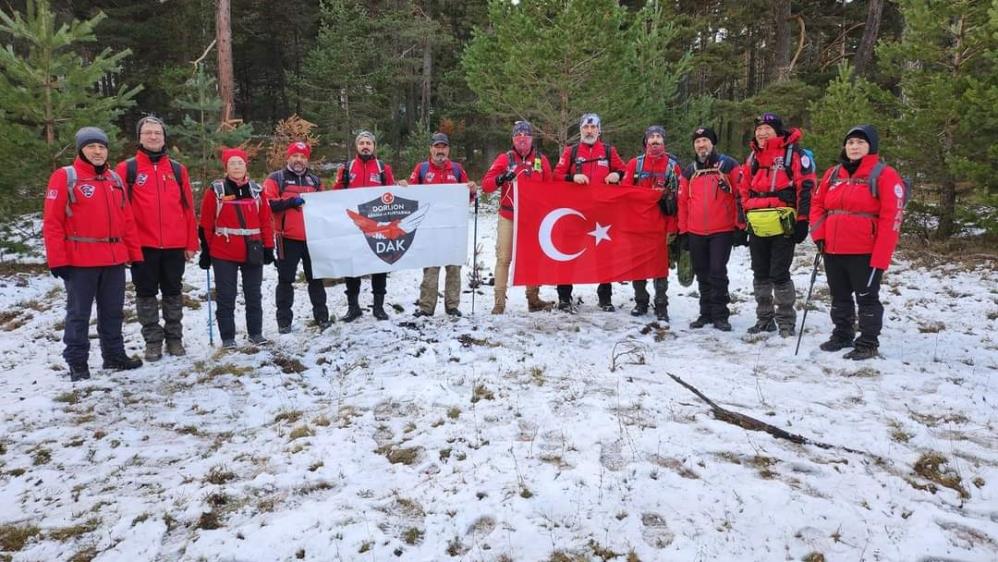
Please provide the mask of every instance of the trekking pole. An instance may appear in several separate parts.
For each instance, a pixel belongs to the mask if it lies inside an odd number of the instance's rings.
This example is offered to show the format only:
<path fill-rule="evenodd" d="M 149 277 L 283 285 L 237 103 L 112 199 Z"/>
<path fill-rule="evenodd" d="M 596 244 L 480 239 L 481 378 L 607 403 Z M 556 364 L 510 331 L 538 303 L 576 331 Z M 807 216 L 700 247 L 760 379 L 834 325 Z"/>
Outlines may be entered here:
<path fill-rule="evenodd" d="M 213 346 L 213 333 L 212 310 L 211 280 L 211 270 L 210 267 L 206 271 L 206 278 L 207 290 L 206 294 L 207 298 L 207 321 L 210 346 Z"/>
<path fill-rule="evenodd" d="M 473 268 L 472 291 L 472 299 L 471 312 L 473 316 L 475 312 L 475 305 L 477 289 L 481 283 L 480 278 L 480 273 L 477 264 L 477 238 L 479 207 L 479 199 L 476 191 L 474 202 L 474 216 L 473 237 L 474 241 L 473 256 Z"/>
<path fill-rule="evenodd" d="M 809 303 L 812 295 L 813 288 L 815 283 L 822 252 L 819 250 L 816 254 L 811 275 L 810 283 L 804 307 L 804 312 L 800 330 L 795 351 L 795 357 L 798 354 L 803 334 L 809 307 Z"/>

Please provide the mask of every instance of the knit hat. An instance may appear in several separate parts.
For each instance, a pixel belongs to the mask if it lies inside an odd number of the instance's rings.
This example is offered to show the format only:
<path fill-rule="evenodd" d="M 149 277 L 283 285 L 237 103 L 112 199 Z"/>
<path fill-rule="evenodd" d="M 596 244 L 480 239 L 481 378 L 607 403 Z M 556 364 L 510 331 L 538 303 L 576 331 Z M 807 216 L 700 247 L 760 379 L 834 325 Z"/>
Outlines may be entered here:
<path fill-rule="evenodd" d="M 431 138 L 431 145 L 442 144 L 449 146 L 449 138 L 447 134 L 440 132 L 436 132 L 438 133 L 433 134 Z"/>
<path fill-rule="evenodd" d="M 844 139 L 843 144 L 851 138 L 861 138 L 867 141 L 870 147 L 869 154 L 877 154 L 879 147 L 879 134 L 874 126 L 867 124 L 863 124 L 851 128 Z"/>
<path fill-rule="evenodd" d="M 512 136 L 514 137 L 520 134 L 524 134 L 528 136 L 533 136 L 533 129 L 531 124 L 527 121 L 517 121 L 514 125 L 512 131 Z"/>
<path fill-rule="evenodd" d="M 360 141 L 363 138 L 368 138 L 371 142 L 376 144 L 376 139 L 375 135 L 371 131 L 365 130 L 361 130 L 357 135 L 355 139 L 355 143 Z"/>
<path fill-rule="evenodd" d="M 221 161 L 223 165 L 223 168 L 227 167 L 227 164 L 230 159 L 234 157 L 239 157 L 248 164 L 249 158 L 246 152 L 242 149 L 237 147 L 238 148 L 223 148 L 221 152 Z"/>
<path fill-rule="evenodd" d="M 101 144 L 106 148 L 108 147 L 109 141 L 105 132 L 99 128 L 90 126 L 79 129 L 76 133 L 75 138 L 77 153 L 85 146 L 95 143 Z"/>
<path fill-rule="evenodd" d="M 714 130 L 710 128 L 706 127 L 699 127 L 694 130 L 691 141 L 695 141 L 699 138 L 707 138 L 713 145 L 717 145 L 717 136 Z"/>
<path fill-rule="evenodd" d="M 580 128 L 585 125 L 594 125 L 598 128 L 602 127 L 601 126 L 601 120 L 599 115 L 595 113 L 586 113 L 580 118 L 580 122 L 579 124 Z"/>
<path fill-rule="evenodd" d="M 762 125 L 768 125 L 772 127 L 777 134 L 782 136 L 785 132 L 785 131 L 782 119 L 775 113 L 766 112 L 756 117 L 754 121 L 754 127 L 757 128 Z"/>
<path fill-rule="evenodd" d="M 289 144 L 286 151 L 286 156 L 289 157 L 294 154 L 302 154 L 306 159 L 310 159 L 311 149 L 310 145 L 308 143 L 301 141 L 297 141 Z"/>
<path fill-rule="evenodd" d="M 666 132 L 663 126 L 659 125 L 652 125 L 647 128 L 644 132 L 643 141 L 643 146 L 647 145 L 648 138 L 653 134 L 658 134 L 662 137 L 664 142 L 666 136 Z"/>
<path fill-rule="evenodd" d="M 165 138 L 167 132 L 165 123 L 158 117 L 151 115 L 147 115 L 139 120 L 136 125 L 136 136 L 140 138 L 142 127 L 146 124 L 154 124 L 159 125 L 162 129 Z"/>

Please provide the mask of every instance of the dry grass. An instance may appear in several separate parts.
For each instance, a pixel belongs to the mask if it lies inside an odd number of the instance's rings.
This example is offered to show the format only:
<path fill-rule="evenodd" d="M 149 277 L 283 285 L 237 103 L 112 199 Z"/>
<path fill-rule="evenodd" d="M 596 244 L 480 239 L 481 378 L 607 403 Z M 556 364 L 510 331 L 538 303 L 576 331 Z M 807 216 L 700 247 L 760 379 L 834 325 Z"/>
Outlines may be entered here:
<path fill-rule="evenodd" d="M 290 423 L 294 423 L 300 420 L 303 414 L 301 410 L 284 410 L 275 415 L 274 419 L 274 423 L 286 422 Z"/>
<path fill-rule="evenodd" d="M 102 521 L 98 518 L 92 518 L 75 525 L 55 529 L 47 532 L 47 537 L 61 542 L 69 540 L 94 531 L 99 527 Z"/>
<path fill-rule="evenodd" d="M 23 549 L 24 547 L 31 539 L 40 534 L 40 530 L 37 526 L 31 525 L 18 525 L 8 524 L 6 525 L 0 525 L 0 550 L 8 552 L 17 552 Z"/>
<path fill-rule="evenodd" d="M 235 479 L 237 475 L 220 465 L 216 465 L 210 469 L 204 480 L 207 483 L 218 485 L 224 484 Z"/>
<path fill-rule="evenodd" d="M 934 494 L 937 490 L 934 484 L 951 489 L 957 492 L 962 499 L 968 499 L 970 494 L 962 484 L 962 478 L 955 470 L 947 466 L 948 460 L 942 454 L 930 452 L 922 455 L 914 465 L 913 470 L 915 474 L 929 481 L 928 485 L 920 486 L 915 483 L 911 482 L 916 488 L 926 489 Z"/>

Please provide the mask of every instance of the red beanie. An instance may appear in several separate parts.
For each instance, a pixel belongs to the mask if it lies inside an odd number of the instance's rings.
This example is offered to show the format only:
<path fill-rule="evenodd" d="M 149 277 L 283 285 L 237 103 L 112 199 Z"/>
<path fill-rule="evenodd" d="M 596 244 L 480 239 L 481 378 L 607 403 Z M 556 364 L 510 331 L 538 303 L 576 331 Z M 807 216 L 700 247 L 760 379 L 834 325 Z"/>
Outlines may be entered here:
<path fill-rule="evenodd" d="M 293 154 L 299 154 L 303 155 L 306 159 L 310 159 L 311 149 L 309 144 L 305 142 L 300 141 L 296 141 L 288 145 L 286 152 L 286 156 L 290 156 Z"/>
<path fill-rule="evenodd" d="M 223 168 L 227 167 L 228 160 L 233 157 L 240 157 L 244 162 L 249 163 L 249 158 L 246 152 L 240 148 L 223 148 L 221 154 L 221 161 L 223 165 Z"/>

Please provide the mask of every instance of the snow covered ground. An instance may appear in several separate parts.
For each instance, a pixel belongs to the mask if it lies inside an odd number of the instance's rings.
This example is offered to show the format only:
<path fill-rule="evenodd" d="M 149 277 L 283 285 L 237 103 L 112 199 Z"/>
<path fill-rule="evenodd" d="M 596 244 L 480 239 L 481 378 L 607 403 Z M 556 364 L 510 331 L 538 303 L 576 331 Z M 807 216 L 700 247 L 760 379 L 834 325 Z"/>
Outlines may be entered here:
<path fill-rule="evenodd" d="M 630 285 L 614 284 L 616 314 L 595 309 L 595 286 L 575 288 L 585 302 L 575 317 L 556 312 L 527 313 L 522 288 L 512 288 L 507 315 L 491 317 L 491 287 L 482 287 L 472 317 L 469 292 L 463 295 L 461 317 L 412 318 L 420 274 L 406 271 L 389 278 L 390 322 L 376 322 L 370 315 L 317 334 L 303 287 L 298 288 L 294 334 L 278 336 L 272 308 L 276 271 L 266 268 L 264 330 L 273 343 L 224 353 L 207 343 L 204 271 L 188 267 L 187 358 L 169 358 L 128 373 L 102 372 L 96 338 L 91 355 L 94 380 L 74 386 L 68 382 L 61 356 L 63 289 L 54 277 L 20 274 L 0 278 L 0 561 L 92 560 L 386 561 L 771 560 L 998 561 L 998 382 L 998 280 L 993 270 L 949 266 L 925 271 L 900 260 L 885 280 L 886 320 L 879 360 L 856 363 L 816 349 L 829 332 L 827 292 L 820 276 L 800 356 L 793 356 L 795 340 L 744 335 L 754 318 L 747 250 L 739 247 L 732 256 L 733 333 L 685 327 L 696 315 L 695 287 L 670 286 L 672 329 L 630 317 Z M 667 374 L 678 375 L 721 406 L 836 448 L 801 445 L 727 423 Z M 484 214 L 479 224 L 482 264 L 491 272 L 496 217 Z M 803 302 L 814 247 L 800 247 L 793 275 Z M 125 339 L 134 353 L 141 351 L 139 327 L 129 313 Z M 341 314 L 346 303 L 340 285 L 329 289 L 331 308 Z M 361 304 L 371 302 L 366 280 Z"/>

